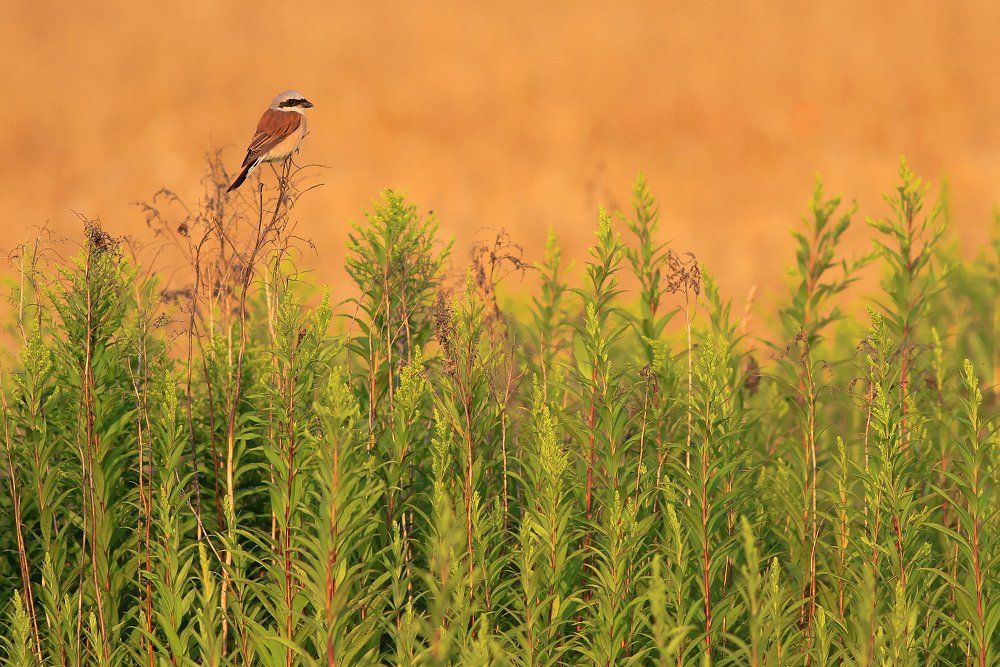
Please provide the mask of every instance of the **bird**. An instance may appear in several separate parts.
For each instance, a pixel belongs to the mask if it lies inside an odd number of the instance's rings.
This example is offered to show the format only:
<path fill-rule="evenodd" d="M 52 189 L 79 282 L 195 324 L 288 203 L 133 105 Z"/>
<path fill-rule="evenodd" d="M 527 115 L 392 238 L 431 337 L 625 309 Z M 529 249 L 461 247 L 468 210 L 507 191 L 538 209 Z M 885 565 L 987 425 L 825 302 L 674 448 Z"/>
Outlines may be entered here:
<path fill-rule="evenodd" d="M 262 162 L 277 162 L 285 159 L 298 150 L 300 144 L 307 131 L 307 122 L 304 110 L 315 106 L 301 94 L 293 90 L 288 90 L 277 95 L 259 119 L 254 136 L 250 142 L 238 176 L 228 188 L 226 192 L 232 192 L 241 186 L 252 171 Z"/>

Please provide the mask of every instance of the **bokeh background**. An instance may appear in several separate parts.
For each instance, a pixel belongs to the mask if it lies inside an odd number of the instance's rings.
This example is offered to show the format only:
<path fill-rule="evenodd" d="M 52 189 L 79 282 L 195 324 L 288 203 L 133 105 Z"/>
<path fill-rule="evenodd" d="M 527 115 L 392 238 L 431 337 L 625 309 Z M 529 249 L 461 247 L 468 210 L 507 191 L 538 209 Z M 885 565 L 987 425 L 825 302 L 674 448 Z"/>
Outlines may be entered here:
<path fill-rule="evenodd" d="M 141 213 L 131 204 L 164 187 L 197 198 L 204 154 L 222 146 L 235 170 L 257 118 L 275 93 L 293 86 L 316 103 L 302 160 L 326 164 L 322 189 L 310 194 L 300 209 L 300 231 L 315 243 L 316 253 L 305 257 L 318 279 L 346 289 L 340 268 L 347 226 L 383 187 L 392 186 L 439 215 L 443 230 L 457 237 L 458 262 L 471 242 L 502 226 L 524 245 L 528 259 L 538 259 L 549 226 L 557 231 L 570 257 L 582 259 L 595 227 L 597 206 L 626 206 L 632 180 L 642 169 L 662 203 L 664 234 L 680 250 L 693 250 L 720 278 L 727 293 L 738 297 L 757 284 L 763 294 L 779 286 L 793 253 L 788 231 L 803 210 L 818 171 L 831 189 L 858 200 L 861 216 L 886 213 L 880 194 L 894 186 L 898 156 L 905 153 L 918 174 L 951 187 L 955 229 L 967 255 L 986 241 L 1000 191 L 1000 1 L 872 0 L 720 2 L 259 2 L 205 0 L 68 2 L 0 0 L 0 246 L 11 247 L 34 225 L 47 224 L 59 236 L 73 237 L 81 226 L 71 210 L 100 217 L 113 234 L 147 235 Z M 849 240 L 856 250 L 868 243 L 861 228 Z"/>

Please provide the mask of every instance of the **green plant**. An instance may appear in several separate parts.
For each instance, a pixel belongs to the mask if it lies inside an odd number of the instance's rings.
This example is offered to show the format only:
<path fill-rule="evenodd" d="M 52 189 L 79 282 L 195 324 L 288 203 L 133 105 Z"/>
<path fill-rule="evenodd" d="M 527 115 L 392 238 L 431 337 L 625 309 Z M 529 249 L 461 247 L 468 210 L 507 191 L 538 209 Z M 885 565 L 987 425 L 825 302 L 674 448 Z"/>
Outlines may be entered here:
<path fill-rule="evenodd" d="M 291 164 L 278 171 L 276 185 L 228 198 L 226 173 L 213 155 L 202 200 L 190 205 L 161 192 L 144 209 L 158 238 L 177 247 L 187 262 L 167 288 L 120 242 L 89 221 L 77 256 L 56 262 L 44 238 L 17 253 L 10 333 L 19 348 L 1 372 L 0 659 L 11 665 L 679 665 L 994 664 L 1000 642 L 997 429 L 997 240 L 969 262 L 945 244 L 945 210 L 903 163 L 887 217 L 874 216 L 875 253 L 845 262 L 840 249 L 855 211 L 816 188 L 799 232 L 790 290 L 755 340 L 706 266 L 662 240 L 660 209 L 642 177 L 636 181 L 629 214 L 598 213 L 596 240 L 580 276 L 567 268 L 554 234 L 539 265 L 539 292 L 523 298 L 500 279 L 528 267 L 507 235 L 477 246 L 463 280 L 448 280 L 449 245 L 437 242 L 437 223 L 391 190 L 352 229 L 346 263 L 358 296 L 339 303 L 300 280 L 292 211 L 304 191 Z M 882 291 L 870 300 L 854 292 L 870 261 L 883 275 Z M 857 301 L 870 308 L 864 325 L 853 318 Z"/>

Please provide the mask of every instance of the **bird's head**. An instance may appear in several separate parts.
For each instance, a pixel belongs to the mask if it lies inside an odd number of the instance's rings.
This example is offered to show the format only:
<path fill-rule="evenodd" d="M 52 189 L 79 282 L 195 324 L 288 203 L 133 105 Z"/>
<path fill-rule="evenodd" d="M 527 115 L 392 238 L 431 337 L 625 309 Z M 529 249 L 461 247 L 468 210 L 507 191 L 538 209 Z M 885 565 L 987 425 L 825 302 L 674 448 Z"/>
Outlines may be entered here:
<path fill-rule="evenodd" d="M 313 107 L 313 104 L 306 99 L 303 95 L 293 90 L 288 90 L 277 95 L 272 102 L 270 108 L 288 111 L 296 111 L 301 112 L 306 109 Z"/>

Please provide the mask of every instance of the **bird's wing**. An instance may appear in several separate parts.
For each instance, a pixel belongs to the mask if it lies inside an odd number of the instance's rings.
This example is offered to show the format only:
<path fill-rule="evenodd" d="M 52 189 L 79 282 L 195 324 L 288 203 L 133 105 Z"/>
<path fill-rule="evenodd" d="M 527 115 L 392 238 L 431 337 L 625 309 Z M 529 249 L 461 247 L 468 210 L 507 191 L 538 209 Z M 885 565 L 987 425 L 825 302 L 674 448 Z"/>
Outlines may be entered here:
<path fill-rule="evenodd" d="M 292 112 L 275 109 L 268 109 L 261 117 L 258 123 L 255 134 L 250 143 L 242 166 L 246 166 L 272 149 L 297 130 L 302 122 L 302 115 L 297 112 Z"/>

